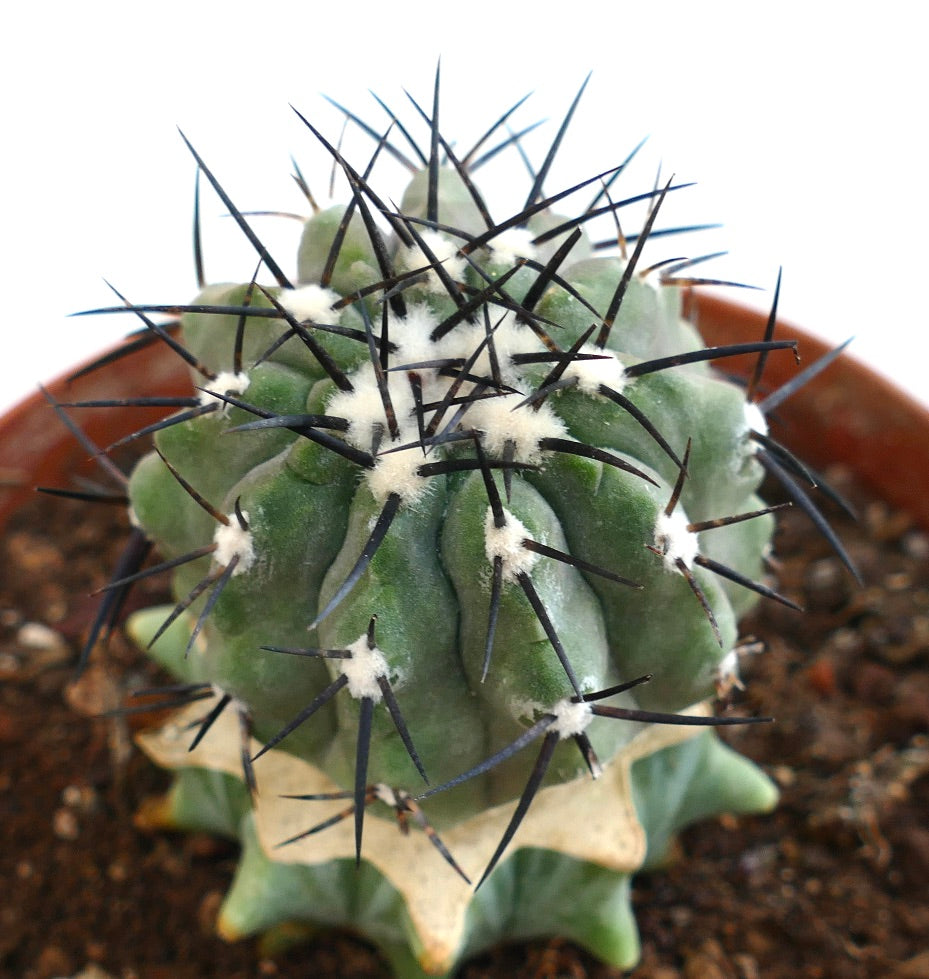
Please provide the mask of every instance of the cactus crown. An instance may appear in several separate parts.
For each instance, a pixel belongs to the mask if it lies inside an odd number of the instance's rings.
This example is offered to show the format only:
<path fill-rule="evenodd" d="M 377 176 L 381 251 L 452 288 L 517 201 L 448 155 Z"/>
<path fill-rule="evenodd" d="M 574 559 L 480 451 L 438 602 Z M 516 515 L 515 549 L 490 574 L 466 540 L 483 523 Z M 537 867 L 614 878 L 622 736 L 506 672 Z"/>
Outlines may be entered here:
<path fill-rule="evenodd" d="M 518 211 L 503 220 L 491 216 L 473 174 L 501 150 L 519 151 L 521 135 L 504 135 L 505 112 L 472 150 L 460 154 L 438 128 L 438 79 L 432 111 L 422 110 L 429 146 L 421 150 L 394 114 L 386 136 L 346 112 L 377 139 L 372 159 L 360 171 L 301 116 L 352 189 L 348 204 L 315 211 L 306 223 L 292 282 L 191 145 L 198 166 L 254 247 L 273 284 L 204 285 L 195 303 L 181 307 L 120 306 L 94 312 L 134 311 L 150 336 L 188 362 L 195 388 L 155 430 L 156 447 L 130 478 L 133 535 L 81 660 L 113 622 L 128 588 L 142 576 L 172 568 L 177 604 L 136 617 L 133 632 L 176 677 L 165 699 L 193 704 L 193 753 L 180 759 L 151 740 L 147 750 L 180 770 L 169 804 L 171 822 L 225 830 L 243 839 L 246 856 L 223 915 L 227 933 L 242 933 L 291 917 L 348 923 L 373 935 L 403 975 L 449 969 L 456 956 L 508 935 L 561 930 L 613 961 L 629 964 L 636 951 L 626 892 L 631 871 L 659 858 L 673 829 L 710 811 L 757 811 L 773 804 L 772 785 L 705 728 L 751 720 L 692 706 L 737 683 L 737 619 L 759 595 L 790 603 L 761 580 L 774 521 L 755 493 L 766 470 L 779 476 L 808 509 L 804 469 L 768 436 L 764 419 L 780 395 L 760 395 L 763 361 L 772 351 L 797 345 L 765 336 L 751 343 L 707 350 L 680 312 L 680 290 L 698 285 L 691 259 L 644 269 L 643 250 L 650 237 L 693 229 L 656 227 L 673 184 L 615 199 L 625 164 L 551 195 L 544 186 L 578 100 L 574 100 Z M 371 851 L 365 828 L 393 810 L 404 829 L 412 819 L 452 873 L 455 897 L 423 897 L 398 868 L 407 857 Z M 371 171 L 384 152 L 407 163 L 413 177 L 398 208 L 379 197 Z M 754 352 L 759 365 L 746 392 L 712 370 L 714 361 Z M 568 826 L 564 791 L 625 814 L 625 825 L 582 807 L 589 831 Z M 369 868 L 339 885 L 353 897 L 320 899 L 316 892 L 345 860 Z M 531 894 L 555 879 L 565 893 L 543 922 L 535 920 Z M 309 799 L 335 806 L 328 819 L 287 834 Z M 619 231 L 622 209 L 646 200 L 649 213 L 637 236 Z M 587 230 L 598 216 L 615 222 L 610 248 L 591 241 Z M 585 188 L 593 200 L 571 217 L 557 211 Z M 384 887 L 401 896 L 400 909 L 371 910 Z M 149 313 L 179 313 L 183 339 Z M 575 915 L 579 892 L 598 895 L 599 908 Z M 143 569 L 150 541 L 158 545 L 163 562 Z M 487 909 L 509 900 L 509 924 Z M 523 874 L 520 899 L 507 890 L 514 874 Z M 396 132 L 411 144 L 413 160 L 395 144 Z M 313 849 L 325 834 L 343 842 Z M 479 895 L 465 884 L 477 869 Z"/>

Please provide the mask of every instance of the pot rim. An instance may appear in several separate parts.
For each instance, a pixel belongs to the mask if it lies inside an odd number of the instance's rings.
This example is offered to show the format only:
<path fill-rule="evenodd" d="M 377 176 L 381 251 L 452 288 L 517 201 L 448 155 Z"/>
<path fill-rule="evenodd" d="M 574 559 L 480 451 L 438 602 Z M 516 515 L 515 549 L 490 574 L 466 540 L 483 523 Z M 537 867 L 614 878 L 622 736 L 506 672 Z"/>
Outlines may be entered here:
<path fill-rule="evenodd" d="M 924 530 L 929 530 L 929 409 L 852 354 L 843 352 L 836 360 L 777 408 L 771 433 L 794 450 L 805 463 L 821 469 L 833 465 L 847 466 L 865 486 L 891 505 L 907 511 Z M 709 345 L 762 338 L 768 315 L 715 295 L 692 291 L 685 296 L 685 309 Z M 774 339 L 798 339 L 803 365 L 810 364 L 831 351 L 833 346 L 786 321 L 777 321 Z M 792 357 L 785 353 L 769 357 L 763 380 L 774 389 L 785 383 L 797 372 Z M 725 362 L 745 377 L 754 366 L 754 358 L 742 358 L 741 363 Z"/>

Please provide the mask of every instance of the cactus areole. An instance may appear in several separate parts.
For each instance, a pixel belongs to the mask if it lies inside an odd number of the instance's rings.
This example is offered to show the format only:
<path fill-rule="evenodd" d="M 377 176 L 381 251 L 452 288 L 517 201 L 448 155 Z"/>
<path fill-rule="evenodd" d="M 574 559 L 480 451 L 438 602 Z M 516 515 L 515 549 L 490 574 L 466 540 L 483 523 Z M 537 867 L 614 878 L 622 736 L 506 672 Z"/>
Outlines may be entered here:
<path fill-rule="evenodd" d="M 313 140 L 348 180 L 347 203 L 313 211 L 304 226 L 294 277 L 285 274 L 195 150 L 196 166 L 258 252 L 260 272 L 239 284 L 206 285 L 189 307 L 118 306 L 94 312 L 135 312 L 151 335 L 191 365 L 192 395 L 176 400 L 128 482 L 133 532 L 83 657 L 110 626 L 128 588 L 141 577 L 170 567 L 176 604 L 135 614 L 130 631 L 174 677 L 162 699 L 181 707 L 173 722 L 140 738 L 146 753 L 176 773 L 170 794 L 141 813 L 152 823 L 222 832 L 241 840 L 242 858 L 218 920 L 221 933 L 233 938 L 297 922 L 355 928 L 380 946 L 399 976 L 446 975 L 462 957 L 502 940 L 562 934 L 619 967 L 635 963 L 639 944 L 629 902 L 630 875 L 660 862 L 678 828 L 706 815 L 768 811 L 777 797 L 769 778 L 716 737 L 715 725 L 754 721 L 713 702 L 738 682 L 738 619 L 758 599 L 787 601 L 762 581 L 775 518 L 755 494 L 766 470 L 779 474 L 807 507 L 802 467 L 768 438 L 763 415 L 778 400 L 759 383 L 765 357 L 796 344 L 760 336 L 755 344 L 707 350 L 679 310 L 693 260 L 646 269 L 640 257 L 674 184 L 633 195 L 621 189 L 622 166 L 554 194 L 543 186 L 577 100 L 510 216 L 492 216 L 474 179 L 495 149 L 520 150 L 503 116 L 476 147 L 464 153 L 438 131 L 438 99 L 430 112 L 420 111 L 424 149 L 396 125 L 368 159 L 352 165 L 302 117 Z M 378 194 L 374 165 L 382 152 L 407 163 L 412 175 L 400 204 Z M 747 350 L 758 358 L 757 376 L 747 389 L 725 380 L 717 362 Z M 635 237 L 618 231 L 624 208 L 645 202 L 645 220 Z M 591 240 L 594 218 L 609 221 L 611 248 Z M 158 326 L 149 316 L 168 310 L 180 318 Z"/>

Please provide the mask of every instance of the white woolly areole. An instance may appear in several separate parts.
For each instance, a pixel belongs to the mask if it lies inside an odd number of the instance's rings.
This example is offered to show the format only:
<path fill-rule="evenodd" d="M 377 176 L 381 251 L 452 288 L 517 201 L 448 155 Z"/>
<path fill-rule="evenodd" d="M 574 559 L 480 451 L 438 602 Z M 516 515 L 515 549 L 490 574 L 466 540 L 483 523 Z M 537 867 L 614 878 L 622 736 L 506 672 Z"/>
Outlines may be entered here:
<path fill-rule="evenodd" d="M 439 318 L 433 311 L 423 304 L 415 304 L 407 308 L 407 315 L 401 319 L 391 316 L 389 324 L 390 335 L 389 340 L 397 345 L 397 352 L 392 357 L 392 366 L 420 363 L 435 360 L 437 356 L 437 345 L 431 338 L 431 334 L 439 323 Z"/>
<path fill-rule="evenodd" d="M 483 446 L 489 454 L 497 457 L 502 456 L 508 443 L 512 443 L 515 448 L 515 459 L 520 462 L 534 464 L 541 460 L 542 452 L 538 443 L 545 438 L 563 438 L 567 436 L 567 430 L 563 422 L 545 402 L 535 409 L 530 406 L 516 407 L 524 398 L 519 393 L 498 397 L 488 398 L 471 406 L 467 416 L 468 426 L 483 432 Z"/>
<path fill-rule="evenodd" d="M 511 311 L 502 312 L 495 308 L 490 314 L 491 339 L 484 342 L 487 337 L 487 327 L 484 322 L 460 323 L 441 342 L 442 356 L 453 358 L 457 357 L 466 362 L 480 345 L 481 350 L 471 368 L 470 373 L 480 376 L 492 376 L 490 349 L 494 351 L 503 381 L 519 388 L 520 374 L 510 360 L 513 354 L 540 349 L 540 344 L 527 326 L 518 322 Z"/>
<path fill-rule="evenodd" d="M 766 418 L 756 403 L 746 402 L 744 406 L 744 416 L 747 432 L 755 432 L 763 436 L 768 434 L 768 426 Z"/>
<path fill-rule="evenodd" d="M 682 560 L 686 567 L 691 568 L 698 551 L 698 535 L 688 530 L 689 519 L 682 510 L 676 509 L 670 515 L 662 511 L 658 516 L 655 526 L 655 544 L 662 554 L 666 568 L 674 571 L 678 570 L 677 565 L 678 560 Z"/>
<path fill-rule="evenodd" d="M 386 431 L 386 422 L 383 402 L 379 392 L 373 370 L 370 364 L 364 364 L 351 375 L 352 391 L 337 391 L 327 404 L 327 413 L 346 418 L 350 425 L 345 437 L 352 445 L 365 451 L 370 451 L 374 434 L 375 426 Z M 395 385 L 389 388 L 393 396 Z"/>
<path fill-rule="evenodd" d="M 417 470 L 423 462 L 422 452 L 417 448 L 380 455 L 374 468 L 367 473 L 367 485 L 377 502 L 384 502 L 391 493 L 397 494 L 405 504 L 414 503 L 429 487 L 429 479 L 419 474 Z"/>
<path fill-rule="evenodd" d="M 554 705 L 551 712 L 555 715 L 556 719 L 549 729 L 557 733 L 562 740 L 583 733 L 593 718 L 590 704 L 583 702 L 575 703 L 568 699 L 563 699 Z"/>
<path fill-rule="evenodd" d="M 628 382 L 624 366 L 613 352 L 590 344 L 584 344 L 579 353 L 596 355 L 598 359 L 584 360 L 576 360 L 565 370 L 565 377 L 576 377 L 578 390 L 589 395 L 597 395 L 601 384 L 609 387 L 620 394 Z"/>
<path fill-rule="evenodd" d="M 341 673 L 347 677 L 349 693 L 356 699 L 368 698 L 377 704 L 382 698 L 382 692 L 377 679 L 388 675 L 388 666 L 383 654 L 376 648 L 370 648 L 367 635 L 363 635 L 348 647 L 351 657 L 339 661 Z"/>
<path fill-rule="evenodd" d="M 373 368 L 370 363 L 365 363 L 351 375 L 352 391 L 337 391 L 330 399 L 327 405 L 327 412 L 349 420 L 349 429 L 346 437 L 354 446 L 370 452 L 376 429 L 380 431 L 383 437 L 389 439 L 386 412 Z M 398 382 L 394 375 L 394 380 L 388 383 L 388 390 L 394 413 L 400 427 L 410 428 L 414 404 L 408 384 Z M 410 431 L 415 434 L 415 423 Z"/>
<path fill-rule="evenodd" d="M 221 566 L 226 567 L 234 558 L 238 557 L 238 563 L 233 573 L 233 577 L 248 571 L 255 561 L 255 556 L 252 532 L 248 529 L 243 529 L 236 515 L 231 513 L 228 524 L 220 524 L 216 530 L 213 538 L 216 548 L 213 554 L 215 560 Z M 248 524 L 248 515 L 247 511 L 242 511 L 242 518 Z"/>
<path fill-rule="evenodd" d="M 314 323 L 329 324 L 334 317 L 332 306 L 342 298 L 334 291 L 315 284 L 311 284 L 293 289 L 282 289 L 277 298 L 279 303 L 300 321 L 310 321 Z"/>
<path fill-rule="evenodd" d="M 496 264 L 504 264 L 513 265 L 520 259 L 533 259 L 537 257 L 537 249 L 533 242 L 535 235 L 527 228 L 512 227 L 493 238 L 489 245 L 491 252 L 491 260 Z"/>
<path fill-rule="evenodd" d="M 450 277 L 457 281 L 463 277 L 467 261 L 458 254 L 460 246 L 436 231 L 423 231 L 420 236 L 423 242 Z M 403 269 L 412 270 L 432 264 L 432 262 L 417 244 L 400 250 L 398 263 Z M 448 294 L 435 270 L 431 268 L 427 275 L 425 286 L 430 293 Z"/>
<path fill-rule="evenodd" d="M 505 521 L 504 527 L 496 528 L 492 509 L 489 506 L 485 518 L 485 529 L 484 533 L 485 551 L 488 560 L 492 565 L 497 557 L 502 558 L 502 571 L 504 580 L 514 580 L 519 573 L 530 571 L 540 556 L 522 545 L 523 539 L 531 537 L 525 525 L 508 510 L 504 509 Z"/>
<path fill-rule="evenodd" d="M 381 452 L 373 469 L 367 470 L 365 475 L 368 488 L 377 501 L 383 503 L 391 493 L 396 494 L 406 503 L 414 502 L 428 487 L 428 479 L 416 472 L 423 462 L 422 450 L 416 448 L 397 452 L 385 452 L 392 446 L 383 402 L 372 366 L 365 363 L 351 376 L 353 390 L 348 392 L 338 391 L 327 403 L 327 412 L 346 418 L 350 423 L 345 437 L 349 443 L 365 452 L 370 452 L 375 441 L 375 435 L 379 435 Z M 415 443 L 418 438 L 411 390 L 402 375 L 394 374 L 388 390 L 400 434 L 396 444 Z"/>
<path fill-rule="evenodd" d="M 240 394 L 245 392 L 249 386 L 250 382 L 248 374 L 243 372 L 222 371 L 209 384 L 210 389 L 220 394 Z M 228 413 L 230 405 L 215 394 L 200 390 L 199 395 L 199 401 L 201 405 L 206 406 L 216 403 L 222 410 L 224 415 Z"/>

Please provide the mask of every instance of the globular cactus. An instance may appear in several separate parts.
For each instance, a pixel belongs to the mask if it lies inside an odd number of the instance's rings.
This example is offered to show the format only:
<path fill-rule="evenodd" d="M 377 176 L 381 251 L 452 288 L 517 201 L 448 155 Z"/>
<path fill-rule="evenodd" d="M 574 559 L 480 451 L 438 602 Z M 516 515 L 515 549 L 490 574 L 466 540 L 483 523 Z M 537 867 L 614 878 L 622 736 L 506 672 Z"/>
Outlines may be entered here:
<path fill-rule="evenodd" d="M 738 620 L 760 594 L 784 601 L 762 581 L 774 520 L 756 493 L 766 468 L 787 478 L 799 466 L 767 438 L 757 376 L 748 392 L 717 374 L 713 361 L 751 349 L 762 359 L 782 341 L 707 350 L 679 310 L 691 262 L 644 270 L 640 254 L 671 186 L 614 201 L 620 167 L 552 196 L 542 188 L 571 113 L 511 218 L 492 218 L 473 179 L 486 143 L 460 155 L 438 131 L 438 104 L 424 118 L 429 141 L 399 206 L 377 195 L 370 167 L 356 169 L 307 122 L 352 188 L 348 205 L 318 210 L 305 223 L 294 281 L 280 268 L 196 152 L 197 164 L 255 247 L 272 284 L 210 284 L 182 314 L 180 336 L 148 319 L 153 307 L 130 306 L 155 336 L 189 361 L 195 389 L 157 429 L 155 451 L 140 461 L 129 483 L 134 536 L 98 623 L 101 630 L 135 579 L 170 566 L 177 605 L 135 615 L 131 631 L 176 678 L 162 699 L 186 705 L 177 721 L 141 740 L 149 754 L 177 771 L 172 792 L 145 813 L 150 821 L 227 833 L 242 840 L 243 857 L 219 919 L 222 933 L 235 937 L 294 921 L 350 926 L 379 943 L 400 976 L 447 973 L 461 957 L 500 940 L 545 934 L 569 936 L 609 962 L 630 966 L 639 948 L 629 904 L 630 874 L 660 861 L 675 830 L 710 813 L 767 811 L 777 796 L 768 778 L 715 737 L 712 726 L 747 720 L 709 709 L 716 692 L 737 680 Z M 642 199 L 651 203 L 645 225 L 634 238 L 615 231 L 611 253 L 590 242 L 588 222 Z M 592 203 L 572 216 L 559 213 L 586 188 Z M 151 542 L 163 563 L 142 569 Z M 387 135 L 375 149 L 404 157 Z"/>

